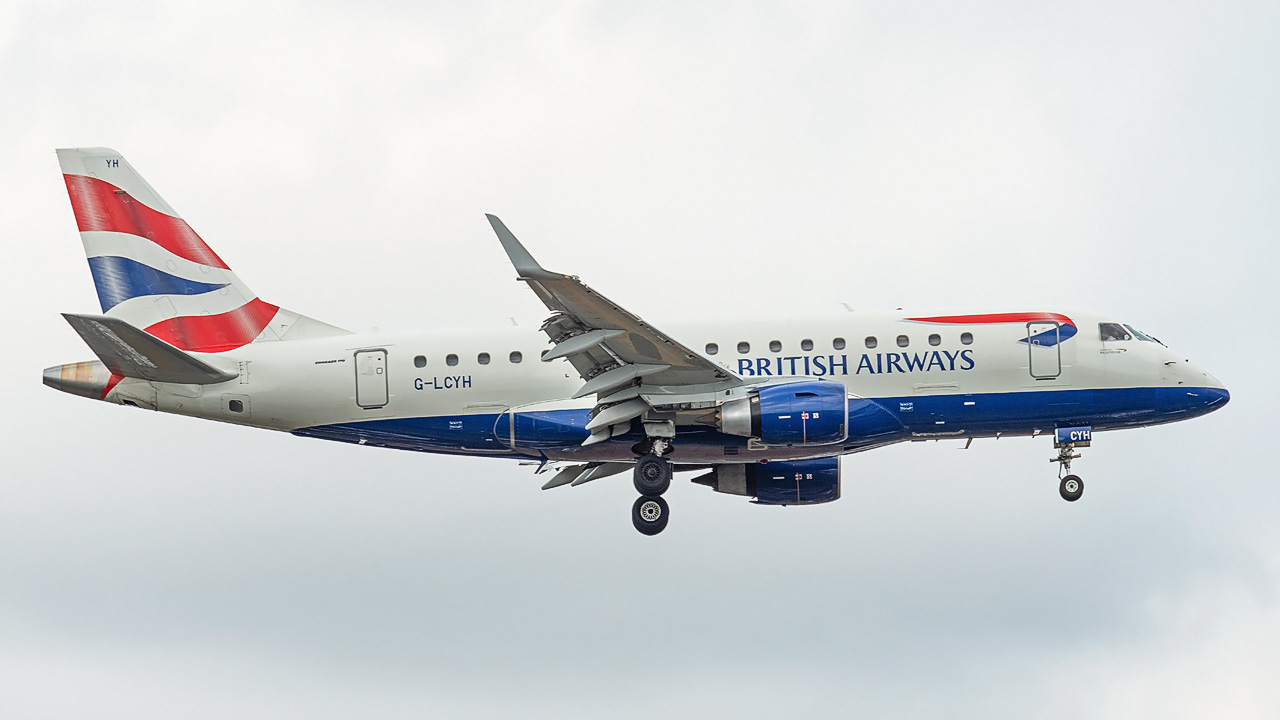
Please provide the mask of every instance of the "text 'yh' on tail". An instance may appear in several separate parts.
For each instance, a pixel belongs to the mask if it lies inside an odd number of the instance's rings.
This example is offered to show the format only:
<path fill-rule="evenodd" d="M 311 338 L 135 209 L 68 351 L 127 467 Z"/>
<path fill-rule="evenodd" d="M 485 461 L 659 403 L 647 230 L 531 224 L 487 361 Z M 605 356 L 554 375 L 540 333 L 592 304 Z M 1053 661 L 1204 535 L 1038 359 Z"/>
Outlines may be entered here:
<path fill-rule="evenodd" d="M 129 164 L 118 152 L 107 148 L 75 148 L 56 151 L 104 315 L 120 319 L 180 349 L 208 353 L 224 352 L 255 342 L 301 339 L 343 334 L 347 331 L 284 309 L 261 300 Z"/>

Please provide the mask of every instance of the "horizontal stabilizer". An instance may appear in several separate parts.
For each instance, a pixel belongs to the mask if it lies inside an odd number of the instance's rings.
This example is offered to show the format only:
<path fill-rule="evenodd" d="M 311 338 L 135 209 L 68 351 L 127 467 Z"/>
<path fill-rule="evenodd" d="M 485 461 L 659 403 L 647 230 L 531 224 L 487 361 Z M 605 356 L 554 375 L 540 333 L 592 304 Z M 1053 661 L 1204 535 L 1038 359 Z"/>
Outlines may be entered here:
<path fill-rule="evenodd" d="M 63 314 L 69 323 L 113 374 L 125 377 L 161 382 L 189 384 L 214 384 L 237 378 L 237 374 L 218 369 L 139 329 L 118 318 L 103 316 Z"/>

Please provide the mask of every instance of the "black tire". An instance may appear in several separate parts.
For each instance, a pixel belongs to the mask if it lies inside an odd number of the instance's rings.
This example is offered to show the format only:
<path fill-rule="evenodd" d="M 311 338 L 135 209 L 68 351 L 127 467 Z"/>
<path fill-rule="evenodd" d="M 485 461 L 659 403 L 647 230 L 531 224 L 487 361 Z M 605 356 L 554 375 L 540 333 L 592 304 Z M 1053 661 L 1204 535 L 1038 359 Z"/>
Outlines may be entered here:
<path fill-rule="evenodd" d="M 641 495 L 650 496 L 659 496 L 666 492 L 670 485 L 672 473 L 670 463 L 664 458 L 650 454 L 638 459 L 634 471 L 633 483 L 636 489 Z"/>
<path fill-rule="evenodd" d="M 658 496 L 640 496 L 633 505 L 632 512 L 633 524 L 638 531 L 644 535 L 651 536 L 658 534 L 666 528 L 669 518 L 669 506 L 663 498 Z"/>
<path fill-rule="evenodd" d="M 1084 489 L 1084 484 L 1081 478 L 1075 475 L 1066 475 L 1060 482 L 1060 494 L 1063 499 L 1069 502 L 1075 502 L 1082 496 Z"/>

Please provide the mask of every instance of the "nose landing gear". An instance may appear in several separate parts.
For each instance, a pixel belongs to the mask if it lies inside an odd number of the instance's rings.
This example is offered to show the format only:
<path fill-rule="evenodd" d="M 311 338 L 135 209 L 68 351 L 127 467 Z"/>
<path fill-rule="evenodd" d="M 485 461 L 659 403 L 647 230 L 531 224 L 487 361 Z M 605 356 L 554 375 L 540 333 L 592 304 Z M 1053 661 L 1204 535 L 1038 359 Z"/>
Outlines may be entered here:
<path fill-rule="evenodd" d="M 1084 485 L 1082 480 L 1077 476 L 1073 474 L 1061 478 L 1059 491 L 1062 498 L 1069 502 L 1073 502 L 1079 499 L 1083 493 Z"/>
<path fill-rule="evenodd" d="M 1057 428 L 1054 447 L 1059 451 L 1057 457 L 1051 458 L 1050 462 L 1059 464 L 1059 475 L 1060 479 L 1059 490 L 1061 497 L 1068 502 L 1074 502 L 1080 499 L 1084 490 L 1084 483 L 1080 477 L 1071 473 L 1071 461 L 1082 456 L 1074 450 L 1078 447 L 1088 447 L 1091 443 L 1091 428 L 1085 427 Z"/>

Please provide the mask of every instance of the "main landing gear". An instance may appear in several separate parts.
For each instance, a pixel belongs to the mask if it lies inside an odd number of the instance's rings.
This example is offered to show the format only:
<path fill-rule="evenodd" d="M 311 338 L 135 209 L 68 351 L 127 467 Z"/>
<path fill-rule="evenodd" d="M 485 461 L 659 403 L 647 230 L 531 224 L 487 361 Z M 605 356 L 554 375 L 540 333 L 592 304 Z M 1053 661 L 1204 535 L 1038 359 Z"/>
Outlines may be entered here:
<path fill-rule="evenodd" d="M 669 507 L 666 501 L 660 496 L 640 496 L 633 505 L 632 512 L 633 524 L 640 533 L 650 536 L 660 533 L 667 525 L 669 517 Z"/>
<path fill-rule="evenodd" d="M 632 512 L 633 525 L 640 533 L 650 536 L 660 533 L 667 525 L 669 517 L 669 506 L 661 496 L 670 487 L 672 471 L 669 461 L 662 456 L 670 449 L 670 443 L 664 439 L 655 439 L 650 453 L 643 456 L 635 464 L 633 483 L 640 496 L 633 505 Z"/>
<path fill-rule="evenodd" d="M 1069 502 L 1075 502 L 1082 497 L 1084 489 L 1083 480 L 1077 475 L 1071 473 L 1071 461 L 1082 456 L 1074 450 L 1078 447 L 1088 447 L 1091 443 L 1091 428 L 1059 428 L 1055 435 L 1055 447 L 1058 451 L 1058 456 L 1049 460 L 1059 464 L 1059 491 L 1062 498 Z"/>

